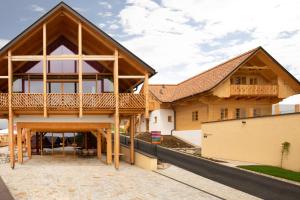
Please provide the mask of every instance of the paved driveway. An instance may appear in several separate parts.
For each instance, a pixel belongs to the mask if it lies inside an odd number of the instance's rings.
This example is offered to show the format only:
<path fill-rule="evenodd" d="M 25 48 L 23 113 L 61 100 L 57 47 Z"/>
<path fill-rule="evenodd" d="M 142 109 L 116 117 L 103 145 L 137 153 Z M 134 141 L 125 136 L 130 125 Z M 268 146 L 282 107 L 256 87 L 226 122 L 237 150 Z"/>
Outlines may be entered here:
<path fill-rule="evenodd" d="M 151 171 L 147 171 L 127 164 L 122 162 L 119 171 L 115 170 L 113 166 L 108 166 L 100 162 L 96 159 L 75 159 L 71 156 L 63 158 L 51 158 L 51 156 L 33 156 L 32 160 L 26 162 L 22 165 L 16 165 L 15 170 L 11 170 L 8 164 L 4 164 L 0 165 L 0 175 L 8 187 L 15 199 L 25 200 L 56 199 L 62 200 L 67 199 L 77 200 L 92 199 L 99 199 L 103 200 L 108 199 L 118 200 L 129 199 L 136 200 L 159 199 L 163 200 L 170 199 L 174 200 L 195 199 L 218 199 L 206 193 L 182 184 Z"/>

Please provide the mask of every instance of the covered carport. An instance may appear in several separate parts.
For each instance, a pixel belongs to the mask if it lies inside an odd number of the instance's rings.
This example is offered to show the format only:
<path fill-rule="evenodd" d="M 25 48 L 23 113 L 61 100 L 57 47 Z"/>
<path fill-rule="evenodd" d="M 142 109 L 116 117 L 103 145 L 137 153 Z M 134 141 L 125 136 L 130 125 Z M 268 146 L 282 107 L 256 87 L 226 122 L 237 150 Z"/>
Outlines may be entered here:
<path fill-rule="evenodd" d="M 19 122 L 15 125 L 17 125 L 17 130 L 18 162 L 23 164 L 23 142 L 29 158 L 30 160 L 32 156 L 31 147 L 31 137 L 37 133 L 58 133 L 77 132 L 86 133 L 91 132 L 97 139 L 97 156 L 100 161 L 102 158 L 102 138 L 105 139 L 106 147 L 106 163 L 111 165 L 112 161 L 112 135 L 111 131 L 112 123 L 98 123 L 76 122 Z"/>

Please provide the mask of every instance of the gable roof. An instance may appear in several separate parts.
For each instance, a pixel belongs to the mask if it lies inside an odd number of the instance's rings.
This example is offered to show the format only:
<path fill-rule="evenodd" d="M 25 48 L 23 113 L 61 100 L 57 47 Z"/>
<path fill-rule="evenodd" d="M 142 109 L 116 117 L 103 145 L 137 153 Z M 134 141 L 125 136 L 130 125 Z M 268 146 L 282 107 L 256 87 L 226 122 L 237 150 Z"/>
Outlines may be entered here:
<path fill-rule="evenodd" d="M 19 42 L 19 40 L 32 30 L 36 28 L 42 24 L 44 20 L 45 20 L 49 17 L 54 13 L 62 9 L 66 10 L 71 13 L 75 16 L 81 21 L 85 23 L 96 31 L 100 34 L 102 35 L 114 45 L 124 53 L 132 58 L 149 72 L 149 77 L 150 77 L 156 74 L 156 71 L 150 66 L 134 54 L 118 42 L 111 37 L 98 27 L 91 22 L 76 11 L 70 7 L 70 6 L 63 2 L 61 2 L 58 4 L 45 14 L 41 17 L 34 23 L 22 32 L 0 49 L 0 56 L 5 55 L 7 55 L 7 51 L 14 45 Z"/>
<path fill-rule="evenodd" d="M 261 47 L 256 48 L 251 50 L 229 60 L 210 69 L 190 78 L 178 84 L 170 85 L 158 84 L 150 85 L 149 88 L 150 92 L 162 102 L 172 102 L 178 100 L 198 94 L 210 91 L 216 87 L 229 77 L 233 73 L 243 64 L 247 62 L 251 58 L 260 50 L 261 50 L 269 56 L 278 65 L 300 85 L 299 81 L 293 76 L 283 67 L 269 54 Z"/>

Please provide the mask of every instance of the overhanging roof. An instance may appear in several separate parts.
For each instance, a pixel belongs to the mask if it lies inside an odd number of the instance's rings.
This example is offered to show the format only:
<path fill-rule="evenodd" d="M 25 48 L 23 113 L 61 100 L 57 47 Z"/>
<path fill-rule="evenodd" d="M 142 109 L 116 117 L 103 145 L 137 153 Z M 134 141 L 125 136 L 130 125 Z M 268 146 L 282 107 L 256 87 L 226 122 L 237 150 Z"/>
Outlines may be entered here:
<path fill-rule="evenodd" d="M 300 84 L 298 80 L 291 74 L 278 62 L 265 50 L 261 46 L 251 50 L 238 56 L 231 59 L 208 70 L 186 80 L 178 84 L 169 85 L 159 84 L 155 84 L 149 85 L 149 90 L 159 101 L 164 102 L 171 102 L 176 101 L 181 99 L 211 91 L 212 90 L 221 84 L 231 76 L 234 72 L 251 58 L 258 52 L 262 52 L 276 64 L 289 78 L 297 87 L 296 91 L 300 93 Z"/>

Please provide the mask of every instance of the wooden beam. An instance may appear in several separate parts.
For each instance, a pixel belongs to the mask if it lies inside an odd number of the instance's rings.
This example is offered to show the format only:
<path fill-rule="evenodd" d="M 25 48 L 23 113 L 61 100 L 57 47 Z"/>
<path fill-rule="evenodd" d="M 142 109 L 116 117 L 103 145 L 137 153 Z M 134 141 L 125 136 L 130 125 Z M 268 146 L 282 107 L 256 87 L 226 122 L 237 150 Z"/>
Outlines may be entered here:
<path fill-rule="evenodd" d="M 62 148 L 63 152 L 63 156 L 65 156 L 65 140 L 64 133 L 62 133 L 63 141 Z"/>
<path fill-rule="evenodd" d="M 115 118 L 114 137 L 114 164 L 116 169 L 119 169 L 119 153 L 120 149 L 119 134 L 119 86 L 118 73 L 119 69 L 118 62 L 118 50 L 115 50 L 115 54 L 114 69 L 113 74 L 114 72 L 114 86 L 115 104 Z"/>
<path fill-rule="evenodd" d="M 239 69 L 244 69 L 259 70 L 263 70 L 270 69 L 270 67 L 266 66 L 244 66 Z"/>
<path fill-rule="evenodd" d="M 42 157 L 43 153 L 43 134 L 44 133 L 40 132 L 40 154 Z"/>
<path fill-rule="evenodd" d="M 23 155 L 22 140 L 22 129 L 21 127 L 17 127 L 17 138 L 18 154 L 18 163 L 21 164 L 23 163 Z"/>
<path fill-rule="evenodd" d="M 11 57 L 12 62 L 13 61 L 17 61 L 19 62 L 22 61 L 41 61 L 43 60 L 43 56 L 41 55 L 15 55 Z"/>
<path fill-rule="evenodd" d="M 29 129 L 25 129 L 26 131 L 26 141 L 27 151 L 28 159 L 31 159 L 32 155 L 31 154 L 31 131 Z"/>
<path fill-rule="evenodd" d="M 111 129 L 107 129 L 106 136 L 107 134 L 106 141 L 106 149 L 107 147 L 106 151 L 107 155 L 106 156 L 106 161 L 109 166 L 112 162 L 112 142 L 111 138 L 112 134 L 111 133 Z"/>
<path fill-rule="evenodd" d="M 145 103 L 145 118 L 148 119 L 149 117 L 149 89 L 148 76 L 149 76 L 147 72 L 145 75 L 144 83 L 144 87 Z"/>
<path fill-rule="evenodd" d="M 80 55 L 48 55 L 47 58 L 47 60 L 52 61 L 68 60 L 78 60 L 79 56 Z"/>
<path fill-rule="evenodd" d="M 13 80 L 12 67 L 11 52 L 9 49 L 8 54 L 8 97 L 9 113 L 8 128 L 9 140 L 10 158 L 10 164 L 12 169 L 14 169 L 15 164 L 14 149 L 14 140 L 15 142 L 14 131 L 13 115 L 12 106 L 12 82 Z"/>
<path fill-rule="evenodd" d="M 54 142 L 53 133 L 52 131 L 51 144 L 52 155 L 53 157 L 54 151 Z"/>
<path fill-rule="evenodd" d="M 10 77 L 8 76 L 0 76 L 0 79 L 8 79 Z"/>
<path fill-rule="evenodd" d="M 119 79 L 145 79 L 145 76 L 131 75 L 121 75 L 120 74 Z"/>
<path fill-rule="evenodd" d="M 113 55 L 82 55 L 82 59 L 86 61 L 113 61 L 115 60 L 115 56 Z"/>
<path fill-rule="evenodd" d="M 134 154 L 134 137 L 135 133 L 134 135 L 135 131 L 135 115 L 132 115 L 130 119 L 130 163 L 133 164 L 134 164 L 135 159 L 134 156 L 135 152 Z"/>
<path fill-rule="evenodd" d="M 97 156 L 100 161 L 102 158 L 102 148 L 101 150 L 102 147 L 101 142 L 102 144 L 101 132 L 99 131 L 97 131 Z"/>
<path fill-rule="evenodd" d="M 83 114 L 83 96 L 82 79 L 83 62 L 82 57 L 82 25 L 80 21 L 78 24 L 78 57 L 78 72 L 79 90 L 79 117 L 81 118 Z"/>
<path fill-rule="evenodd" d="M 43 27 L 43 59 L 43 112 L 45 119 L 47 116 L 47 40 L 46 29 L 46 25 L 44 22 Z"/>

